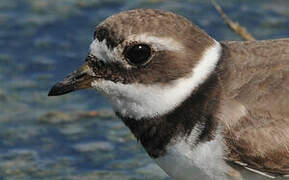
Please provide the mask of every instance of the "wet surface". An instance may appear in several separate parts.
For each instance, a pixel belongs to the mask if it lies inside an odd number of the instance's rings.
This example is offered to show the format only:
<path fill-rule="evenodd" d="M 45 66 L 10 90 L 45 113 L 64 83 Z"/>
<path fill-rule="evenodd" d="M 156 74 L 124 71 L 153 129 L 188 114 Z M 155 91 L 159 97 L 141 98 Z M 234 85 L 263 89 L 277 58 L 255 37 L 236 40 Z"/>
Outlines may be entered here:
<path fill-rule="evenodd" d="M 92 39 L 94 28 L 101 20 L 115 13 L 125 10 L 136 8 L 157 8 L 175 12 L 188 18 L 197 24 L 217 40 L 239 40 L 239 38 L 226 27 L 218 14 L 208 1 L 196 0 L 185 1 L 159 0 L 138 0 L 134 1 L 124 0 L 28 0 L 0 0 L 0 143 L 0 179 L 127 179 L 167 179 L 166 175 L 161 171 L 147 155 L 126 127 L 114 116 L 108 103 L 101 95 L 93 91 L 81 91 L 58 97 L 47 97 L 48 90 L 53 84 L 81 65 L 88 51 L 89 44 Z M 230 17 L 244 26 L 258 39 L 269 39 L 289 36 L 289 2 L 280 0 L 271 1 L 267 0 L 244 1 L 230 0 L 218 1 Z"/>

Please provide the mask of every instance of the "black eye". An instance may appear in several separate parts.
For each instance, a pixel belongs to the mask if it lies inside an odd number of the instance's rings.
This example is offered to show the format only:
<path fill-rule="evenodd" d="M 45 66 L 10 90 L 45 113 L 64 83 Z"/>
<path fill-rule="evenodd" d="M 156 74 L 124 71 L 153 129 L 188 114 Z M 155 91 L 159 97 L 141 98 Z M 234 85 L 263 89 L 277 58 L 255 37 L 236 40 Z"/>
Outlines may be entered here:
<path fill-rule="evenodd" d="M 150 58 L 152 53 L 151 50 L 150 46 L 149 46 L 145 44 L 136 44 L 138 45 L 133 45 L 125 47 L 124 51 L 124 55 L 127 60 L 131 63 L 135 65 L 142 65 L 146 63 Z"/>

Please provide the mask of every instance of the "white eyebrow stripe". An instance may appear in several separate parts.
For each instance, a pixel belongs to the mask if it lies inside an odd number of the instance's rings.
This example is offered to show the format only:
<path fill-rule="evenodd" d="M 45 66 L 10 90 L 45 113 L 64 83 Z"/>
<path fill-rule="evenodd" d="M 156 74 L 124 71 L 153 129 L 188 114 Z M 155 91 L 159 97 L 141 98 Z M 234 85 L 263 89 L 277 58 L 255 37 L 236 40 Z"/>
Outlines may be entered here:
<path fill-rule="evenodd" d="M 152 35 L 146 34 L 141 34 L 137 35 L 132 35 L 128 37 L 128 41 L 135 41 L 152 45 L 153 48 L 160 51 L 164 50 L 175 51 L 182 51 L 184 48 L 182 44 L 172 38 L 168 37 L 157 37 Z"/>

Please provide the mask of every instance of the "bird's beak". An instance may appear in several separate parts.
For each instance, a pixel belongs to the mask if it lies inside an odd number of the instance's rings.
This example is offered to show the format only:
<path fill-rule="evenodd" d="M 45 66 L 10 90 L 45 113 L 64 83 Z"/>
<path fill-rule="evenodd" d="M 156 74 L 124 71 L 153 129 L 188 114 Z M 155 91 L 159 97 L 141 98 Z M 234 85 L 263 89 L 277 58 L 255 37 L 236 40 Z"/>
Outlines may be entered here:
<path fill-rule="evenodd" d="M 93 73 L 91 69 L 86 62 L 85 64 L 78 69 L 67 76 L 64 80 L 57 83 L 53 86 L 48 94 L 48 96 L 57 96 L 72 92 L 73 91 L 81 89 L 89 88 L 91 87 L 91 83 L 93 80 Z"/>

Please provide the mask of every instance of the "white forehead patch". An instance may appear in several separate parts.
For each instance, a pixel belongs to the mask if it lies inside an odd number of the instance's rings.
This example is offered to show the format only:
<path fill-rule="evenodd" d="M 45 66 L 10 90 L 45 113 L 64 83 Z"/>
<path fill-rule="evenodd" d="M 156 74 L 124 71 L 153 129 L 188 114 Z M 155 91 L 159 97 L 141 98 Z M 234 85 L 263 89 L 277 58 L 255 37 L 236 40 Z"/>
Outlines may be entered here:
<path fill-rule="evenodd" d="M 147 85 L 135 83 L 133 84 L 127 84 L 115 83 L 111 81 L 101 80 L 92 82 L 92 86 L 101 92 L 108 97 L 112 104 L 115 111 L 119 112 L 122 116 L 127 117 L 138 119 L 149 117 L 153 117 L 164 114 L 174 109 L 178 106 L 201 84 L 205 81 L 214 70 L 219 59 L 221 54 L 221 45 L 217 42 L 205 51 L 202 57 L 199 62 L 194 68 L 190 76 L 181 78 L 167 85 L 156 84 L 152 85 Z"/>
<path fill-rule="evenodd" d="M 108 59 L 107 53 L 109 50 L 106 44 L 106 40 L 104 40 L 101 42 L 97 39 L 95 39 L 90 45 L 90 53 L 99 59 L 102 60 Z"/>
<path fill-rule="evenodd" d="M 105 39 L 102 41 L 101 42 L 97 39 L 94 39 L 90 46 L 90 54 L 94 55 L 96 57 L 101 61 L 105 62 L 109 62 L 118 61 L 121 57 L 121 52 L 119 48 L 117 47 L 116 47 L 112 50 L 109 49 L 107 45 L 107 43 Z"/>

